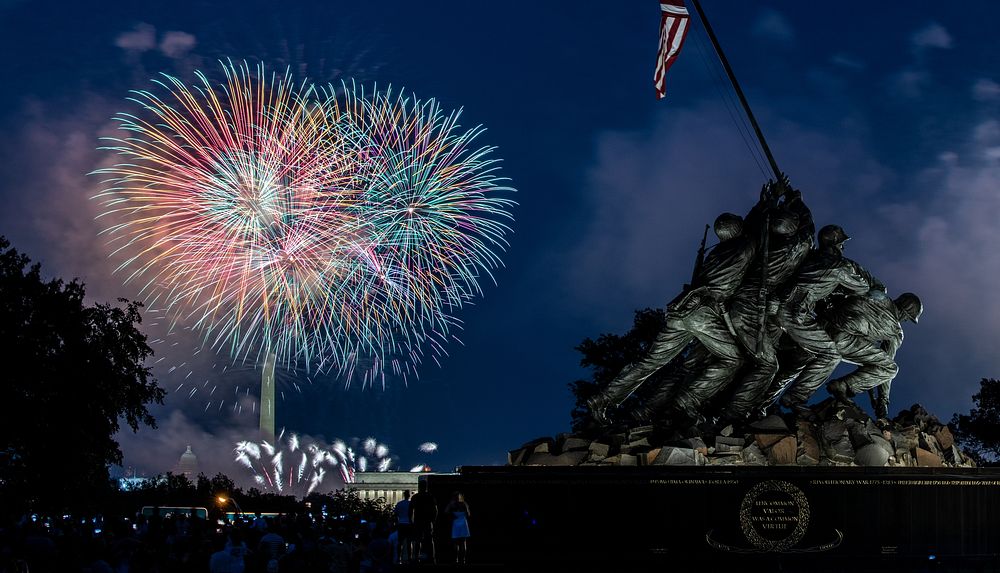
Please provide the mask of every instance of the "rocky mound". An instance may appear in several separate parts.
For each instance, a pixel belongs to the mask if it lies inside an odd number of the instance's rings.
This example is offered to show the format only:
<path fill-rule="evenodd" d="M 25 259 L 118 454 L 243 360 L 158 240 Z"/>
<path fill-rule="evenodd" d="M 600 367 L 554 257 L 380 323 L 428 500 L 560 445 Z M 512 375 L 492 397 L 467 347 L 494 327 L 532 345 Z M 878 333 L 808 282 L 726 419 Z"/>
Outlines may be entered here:
<path fill-rule="evenodd" d="M 791 416 L 770 415 L 735 434 L 731 426 L 715 432 L 711 427 L 693 427 L 680 431 L 670 431 L 651 426 L 627 428 L 594 438 L 571 434 L 537 438 L 508 453 L 508 465 L 574 466 L 701 465 L 769 465 L 908 467 L 974 467 L 975 463 L 958 448 L 948 427 L 918 404 L 900 412 L 885 430 L 878 428 L 868 415 L 853 405 L 844 405 L 831 398 L 812 407 L 815 421 L 796 420 Z"/>

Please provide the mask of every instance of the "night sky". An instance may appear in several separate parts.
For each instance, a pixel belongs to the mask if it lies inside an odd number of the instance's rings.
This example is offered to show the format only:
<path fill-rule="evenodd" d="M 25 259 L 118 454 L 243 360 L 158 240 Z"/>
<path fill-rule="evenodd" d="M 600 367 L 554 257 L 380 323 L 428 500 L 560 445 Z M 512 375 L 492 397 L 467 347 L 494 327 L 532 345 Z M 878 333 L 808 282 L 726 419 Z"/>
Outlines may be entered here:
<path fill-rule="evenodd" d="M 424 461 L 439 471 L 460 465 L 505 464 L 507 451 L 534 437 L 568 431 L 572 399 L 566 384 L 585 375 L 574 347 L 585 338 L 629 329 L 634 309 L 665 305 L 688 279 L 702 227 L 722 211 L 746 212 L 767 178 L 748 151 L 726 104 L 732 96 L 698 23 L 667 79 L 668 98 L 656 101 L 652 84 L 659 12 L 656 0 L 617 2 L 290 2 L 66 2 L 0 2 L 0 53 L 6 55 L 4 89 L 0 91 L 0 233 L 42 265 L 45 275 L 83 279 L 94 302 L 136 295 L 114 271 L 96 217 L 99 179 L 86 174 L 113 159 L 97 149 L 99 136 L 113 133 L 112 114 L 127 108 L 127 90 L 146 87 L 160 71 L 190 80 L 195 68 L 218 74 L 218 59 L 247 60 L 325 83 L 345 77 L 399 87 L 463 110 L 464 126 L 486 125 L 480 143 L 498 146 L 504 173 L 517 189 L 514 232 L 495 286 L 458 315 L 466 327 L 439 367 L 430 362 L 408 386 L 391 379 L 383 392 L 322 377 L 297 394 L 286 377 L 277 425 L 321 440 L 373 436 L 389 445 L 403 469 Z M 906 323 L 891 411 L 919 402 L 943 419 L 969 408 L 980 378 L 1000 375 L 995 339 L 1000 323 L 996 282 L 1000 277 L 1000 37 L 995 32 L 1000 3 L 968 0 L 947 11 L 930 2 L 843 4 L 705 0 L 706 9 L 778 160 L 813 211 L 817 224 L 840 223 L 852 237 L 845 252 L 879 277 L 893 295 L 912 290 L 922 297 L 926 311 L 919 325 Z M 182 390 L 154 410 L 161 428 L 120 435 L 127 463 L 145 474 L 170 470 L 186 444 L 193 444 L 206 470 L 240 474 L 231 457 L 233 440 L 255 435 L 256 417 L 203 411 L 205 401 Z M 154 373 L 167 390 L 175 389 L 189 339 L 174 347 L 158 347 Z M 224 384 L 254 383 L 253 371 L 227 375 Z M 439 443 L 439 452 L 424 455 L 415 448 L 425 440 Z"/>

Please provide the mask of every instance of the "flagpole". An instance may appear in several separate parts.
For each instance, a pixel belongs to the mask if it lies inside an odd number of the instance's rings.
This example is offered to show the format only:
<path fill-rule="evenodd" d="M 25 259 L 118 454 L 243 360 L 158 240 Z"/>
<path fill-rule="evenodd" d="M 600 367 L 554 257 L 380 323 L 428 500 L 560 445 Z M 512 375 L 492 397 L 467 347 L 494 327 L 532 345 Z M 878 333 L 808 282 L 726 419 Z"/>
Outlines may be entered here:
<path fill-rule="evenodd" d="M 783 183 L 781 173 L 757 121 L 728 61 L 702 8 L 699 0 L 692 0 L 700 19 L 704 26 L 718 56 L 748 117 L 775 176 L 775 180 L 779 186 Z"/>
<path fill-rule="evenodd" d="M 701 21 L 748 117 L 775 176 L 775 187 L 768 190 L 768 206 L 773 206 L 777 199 L 772 190 L 777 189 L 779 195 L 785 191 L 782 174 L 766 141 L 758 123 L 710 24 L 702 8 L 699 0 L 692 0 Z M 761 231 L 761 280 L 758 292 L 758 299 L 757 336 L 755 353 L 759 359 L 764 351 L 764 341 L 766 330 L 766 312 L 768 296 L 769 239 L 770 219 L 770 208 L 765 208 L 763 214 L 764 219 Z"/>

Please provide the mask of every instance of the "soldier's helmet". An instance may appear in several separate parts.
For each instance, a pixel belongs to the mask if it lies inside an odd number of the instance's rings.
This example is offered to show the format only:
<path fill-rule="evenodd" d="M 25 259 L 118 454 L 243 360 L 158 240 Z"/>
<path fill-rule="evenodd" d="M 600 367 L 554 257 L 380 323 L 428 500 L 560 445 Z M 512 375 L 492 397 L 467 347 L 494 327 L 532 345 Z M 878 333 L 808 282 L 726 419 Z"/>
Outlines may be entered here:
<path fill-rule="evenodd" d="M 772 233 L 781 236 L 791 236 L 798 228 L 798 217 L 792 213 L 782 212 L 773 216 L 770 224 Z"/>
<path fill-rule="evenodd" d="M 820 229 L 818 233 L 818 241 L 821 249 L 829 247 L 833 247 L 841 244 L 850 239 L 850 238 L 840 226 L 836 225 L 827 225 Z"/>
<path fill-rule="evenodd" d="M 743 219 L 738 215 L 730 213 L 721 213 L 714 222 L 714 231 L 721 242 L 738 236 L 743 232 Z"/>
<path fill-rule="evenodd" d="M 915 323 L 917 323 L 923 311 L 923 306 L 919 298 L 915 294 L 907 292 L 900 295 L 894 300 L 895 306 L 903 312 L 908 319 Z"/>

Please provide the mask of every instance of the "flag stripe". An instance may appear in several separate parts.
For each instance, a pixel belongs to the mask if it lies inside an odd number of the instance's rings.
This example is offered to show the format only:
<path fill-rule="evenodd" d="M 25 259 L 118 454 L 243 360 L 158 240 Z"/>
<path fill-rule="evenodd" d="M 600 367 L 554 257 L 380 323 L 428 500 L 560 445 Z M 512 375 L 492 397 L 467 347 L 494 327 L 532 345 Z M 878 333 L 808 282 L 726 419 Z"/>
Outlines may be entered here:
<path fill-rule="evenodd" d="M 670 49 L 670 55 L 667 57 L 671 58 L 671 64 L 679 52 L 686 37 L 688 18 L 678 20 L 677 30 L 673 37 L 673 42 Z"/>
<path fill-rule="evenodd" d="M 687 16 L 688 12 L 686 8 L 682 6 L 673 6 L 661 3 L 661 11 L 667 13 L 671 13 L 671 14 Z"/>
<path fill-rule="evenodd" d="M 660 35 L 656 66 L 654 72 L 654 85 L 658 98 L 665 97 L 665 77 L 666 73 L 674 62 L 682 47 L 688 30 L 689 15 L 683 4 L 683 0 L 661 0 L 661 16 Z"/>

